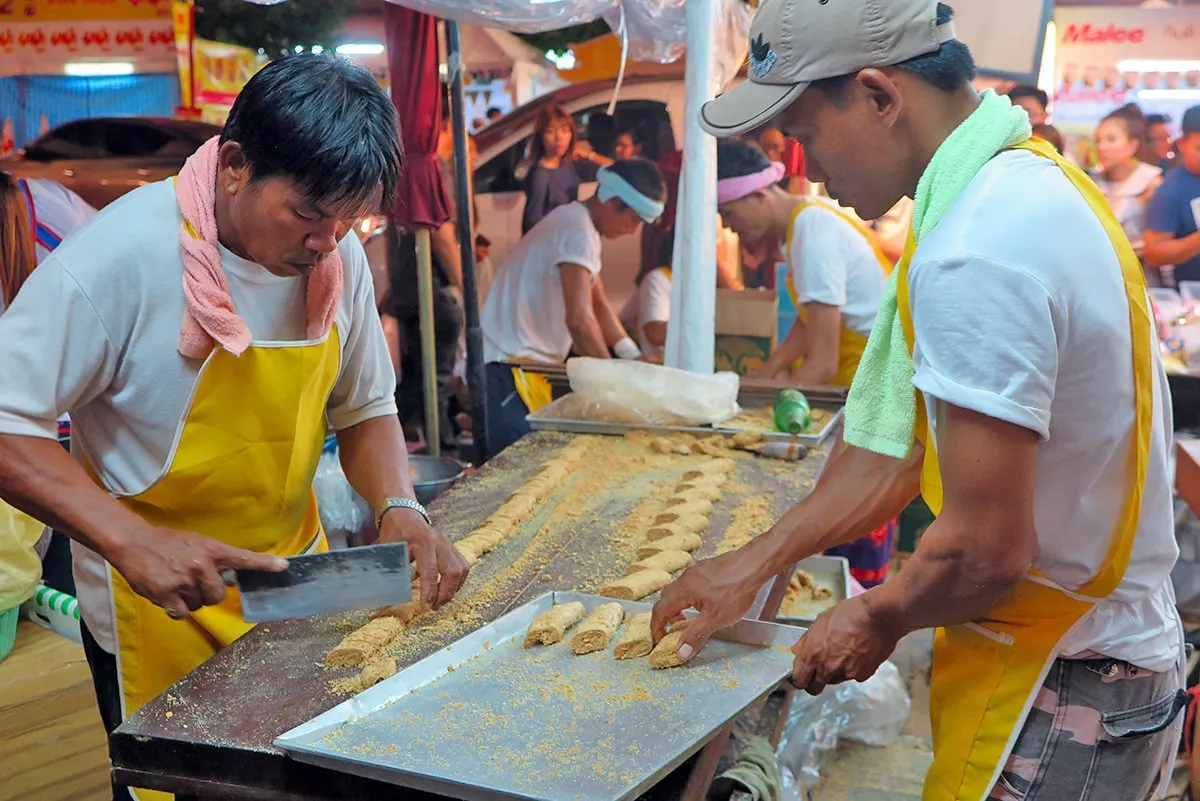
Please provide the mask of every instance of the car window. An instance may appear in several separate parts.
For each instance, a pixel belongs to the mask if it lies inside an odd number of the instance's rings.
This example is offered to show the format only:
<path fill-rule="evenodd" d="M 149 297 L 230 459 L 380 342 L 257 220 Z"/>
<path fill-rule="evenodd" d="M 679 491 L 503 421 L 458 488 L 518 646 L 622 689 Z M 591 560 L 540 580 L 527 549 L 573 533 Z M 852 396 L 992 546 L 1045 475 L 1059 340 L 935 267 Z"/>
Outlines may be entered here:
<path fill-rule="evenodd" d="M 133 158 L 157 155 L 176 138 L 159 127 L 135 123 L 117 122 L 110 125 L 105 132 L 105 150 L 114 158 Z"/>
<path fill-rule="evenodd" d="M 676 148 L 670 117 L 665 103 L 649 100 L 618 100 L 614 115 L 615 127 L 614 136 L 625 130 L 631 131 L 642 146 L 642 157 L 656 162 Z M 588 120 L 592 116 L 607 113 L 607 104 L 585 109 L 574 113 L 579 139 L 587 140 Z"/>
<path fill-rule="evenodd" d="M 36 140 L 25 148 L 25 158 L 32 161 L 47 162 L 58 160 L 70 160 L 103 158 L 107 155 L 105 148 L 104 125 L 100 120 L 81 120 L 57 127 Z"/>
<path fill-rule="evenodd" d="M 477 194 L 482 194 L 521 191 L 521 182 L 517 175 L 518 169 L 525 157 L 528 137 L 518 141 L 477 168 L 474 174 L 474 189 Z"/>
<path fill-rule="evenodd" d="M 662 102 L 647 100 L 618 101 L 615 116 L 616 132 L 631 130 L 642 147 L 642 156 L 656 162 L 665 155 L 676 150 L 675 138 L 666 104 Z M 526 156 L 529 137 L 525 137 L 495 156 L 477 169 L 474 175 L 475 193 L 480 194 L 521 191 L 520 168 Z M 582 109 L 573 113 L 579 140 L 586 141 L 589 118 L 593 115 L 607 113 L 607 104 Z M 581 179 L 594 181 L 594 168 L 586 174 L 581 170 Z"/>

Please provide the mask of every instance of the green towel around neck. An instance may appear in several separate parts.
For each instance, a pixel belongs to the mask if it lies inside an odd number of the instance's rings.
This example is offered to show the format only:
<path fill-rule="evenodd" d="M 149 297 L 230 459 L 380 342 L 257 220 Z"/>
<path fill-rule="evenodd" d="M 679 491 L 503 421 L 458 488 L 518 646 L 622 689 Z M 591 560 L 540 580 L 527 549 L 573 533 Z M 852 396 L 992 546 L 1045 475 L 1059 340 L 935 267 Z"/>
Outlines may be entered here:
<path fill-rule="evenodd" d="M 850 389 L 845 412 L 845 441 L 851 445 L 896 458 L 906 458 L 911 451 L 917 417 L 917 396 L 913 385 L 914 367 L 901 322 L 897 301 L 899 269 L 894 270 L 886 287 L 877 318 Z M 911 233 L 917 244 L 928 234 L 988 161 L 1003 149 L 1025 142 L 1032 134 L 1026 113 L 989 89 L 983 93 L 978 108 L 940 145 L 921 177 L 915 192 Z"/>

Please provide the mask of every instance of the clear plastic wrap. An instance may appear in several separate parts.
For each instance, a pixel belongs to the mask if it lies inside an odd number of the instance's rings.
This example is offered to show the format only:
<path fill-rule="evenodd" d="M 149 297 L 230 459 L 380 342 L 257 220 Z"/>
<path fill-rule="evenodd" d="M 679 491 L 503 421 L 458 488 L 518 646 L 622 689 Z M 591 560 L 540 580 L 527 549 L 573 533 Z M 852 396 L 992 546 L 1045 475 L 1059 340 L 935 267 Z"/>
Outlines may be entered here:
<path fill-rule="evenodd" d="M 327 533 L 348 535 L 355 534 L 364 528 L 371 519 L 370 505 L 356 493 L 347 480 L 340 464 L 336 450 L 327 446 L 320 459 L 313 481 L 313 488 L 317 498 L 321 523 Z"/>
<path fill-rule="evenodd" d="M 814 787 L 820 782 L 820 763 L 822 756 L 836 748 L 839 738 L 843 737 L 874 746 L 887 746 L 898 738 L 908 720 L 911 709 L 911 701 L 905 684 L 896 665 L 889 661 L 883 663 L 873 677 L 863 682 L 848 682 L 828 688 L 817 697 L 799 693 L 794 697 L 787 723 L 777 749 L 780 765 L 790 772 L 797 788 L 806 789 Z"/>
<path fill-rule="evenodd" d="M 614 31 L 619 31 L 623 7 L 629 37 L 630 59 L 670 64 L 683 55 L 685 37 L 684 0 L 493 0 L 404 0 L 398 4 L 423 12 L 463 23 L 503 29 L 520 33 L 533 33 L 559 29 L 603 18 Z M 752 9 L 744 0 L 717 0 L 720 18 L 715 37 L 717 76 L 722 86 L 735 76 L 745 56 Z M 264 5 L 274 4 L 280 0 L 247 0 Z"/>
<path fill-rule="evenodd" d="M 570 404 L 574 419 L 634 424 L 695 426 L 715 424 L 728 419 L 738 413 L 737 398 L 740 378 L 734 373 L 701 374 L 635 361 L 576 358 L 567 361 L 567 370 L 572 392 Z"/>

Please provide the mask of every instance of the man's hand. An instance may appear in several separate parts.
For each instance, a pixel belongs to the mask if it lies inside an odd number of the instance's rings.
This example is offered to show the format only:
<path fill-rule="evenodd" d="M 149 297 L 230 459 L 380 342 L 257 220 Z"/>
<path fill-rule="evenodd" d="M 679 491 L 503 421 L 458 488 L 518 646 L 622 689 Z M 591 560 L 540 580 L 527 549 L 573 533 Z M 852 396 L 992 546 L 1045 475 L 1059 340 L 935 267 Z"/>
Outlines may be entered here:
<path fill-rule="evenodd" d="M 428 525 L 419 514 L 412 510 L 395 508 L 384 515 L 378 541 L 384 543 L 407 542 L 420 577 L 421 604 L 424 609 L 437 609 L 449 601 L 465 582 L 470 566 L 445 535 Z"/>
<path fill-rule="evenodd" d="M 875 613 L 863 595 L 839 603 L 822 613 L 792 649 L 795 655 L 791 683 L 812 695 L 818 695 L 827 685 L 840 683 L 849 680 L 864 681 L 872 676 L 878 668 L 892 653 L 905 632 L 899 624 Z"/>
<path fill-rule="evenodd" d="M 128 538 L 119 545 L 108 550 L 104 556 L 125 579 L 136 592 L 162 608 L 174 619 L 185 619 L 191 611 L 219 603 L 224 599 L 231 570 L 246 569 L 280 572 L 288 568 L 287 560 L 276 556 L 240 549 L 193 533 L 163 528 L 149 530 L 148 535 Z"/>
<path fill-rule="evenodd" d="M 679 651 L 680 656 L 686 661 L 702 648 L 714 632 L 730 627 L 740 621 L 751 607 L 764 580 L 761 576 L 763 562 L 751 550 L 744 549 L 699 562 L 688 569 L 675 582 L 665 588 L 653 609 L 651 627 L 655 643 L 665 635 L 668 624 L 683 618 L 682 612 L 692 607 L 701 613 L 692 619 L 685 631 Z"/>

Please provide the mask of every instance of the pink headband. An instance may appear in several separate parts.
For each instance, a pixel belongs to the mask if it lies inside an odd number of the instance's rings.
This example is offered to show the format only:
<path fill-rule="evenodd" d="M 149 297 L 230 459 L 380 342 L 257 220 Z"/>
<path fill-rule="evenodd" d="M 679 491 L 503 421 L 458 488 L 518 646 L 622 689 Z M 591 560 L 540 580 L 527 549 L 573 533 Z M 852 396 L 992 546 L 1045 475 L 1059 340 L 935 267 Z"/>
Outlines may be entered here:
<path fill-rule="evenodd" d="M 772 162 L 770 166 L 757 173 L 718 180 L 717 185 L 717 204 L 721 205 L 741 199 L 757 191 L 778 183 L 783 177 L 785 173 L 785 168 L 783 164 L 778 162 Z"/>

